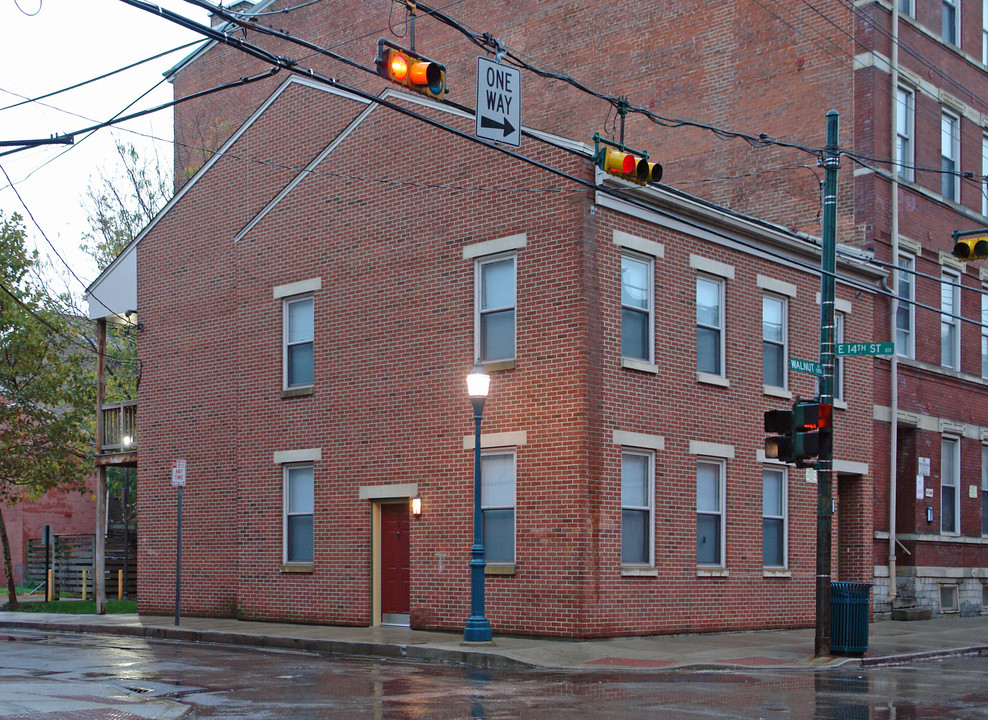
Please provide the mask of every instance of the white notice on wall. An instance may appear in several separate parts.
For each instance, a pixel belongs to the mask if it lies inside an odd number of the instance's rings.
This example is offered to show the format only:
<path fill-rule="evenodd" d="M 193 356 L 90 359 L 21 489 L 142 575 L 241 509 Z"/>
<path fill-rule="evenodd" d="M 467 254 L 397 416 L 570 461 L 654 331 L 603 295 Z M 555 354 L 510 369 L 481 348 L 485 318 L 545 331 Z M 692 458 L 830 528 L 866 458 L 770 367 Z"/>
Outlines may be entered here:
<path fill-rule="evenodd" d="M 925 494 L 924 487 L 924 476 L 920 474 L 916 476 L 916 498 L 920 500 L 924 498 Z"/>
<path fill-rule="evenodd" d="M 176 459 L 172 461 L 171 480 L 172 487 L 184 487 L 186 484 L 186 468 L 187 464 L 185 459 Z"/>
<path fill-rule="evenodd" d="M 918 457 L 918 473 L 923 476 L 930 476 L 931 472 L 931 463 L 929 457 Z"/>

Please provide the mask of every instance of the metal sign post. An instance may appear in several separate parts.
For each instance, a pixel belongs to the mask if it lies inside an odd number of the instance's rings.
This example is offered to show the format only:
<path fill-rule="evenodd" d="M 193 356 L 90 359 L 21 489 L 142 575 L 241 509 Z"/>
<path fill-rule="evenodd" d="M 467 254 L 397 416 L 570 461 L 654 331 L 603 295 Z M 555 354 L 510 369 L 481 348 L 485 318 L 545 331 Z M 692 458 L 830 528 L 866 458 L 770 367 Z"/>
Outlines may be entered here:
<path fill-rule="evenodd" d="M 186 483 L 186 468 L 187 464 L 185 458 L 172 461 L 172 475 L 171 484 L 178 489 L 177 502 L 176 558 L 176 572 L 175 579 L 176 583 L 175 596 L 175 626 L 180 626 L 180 603 L 181 581 L 181 542 L 183 489 Z"/>

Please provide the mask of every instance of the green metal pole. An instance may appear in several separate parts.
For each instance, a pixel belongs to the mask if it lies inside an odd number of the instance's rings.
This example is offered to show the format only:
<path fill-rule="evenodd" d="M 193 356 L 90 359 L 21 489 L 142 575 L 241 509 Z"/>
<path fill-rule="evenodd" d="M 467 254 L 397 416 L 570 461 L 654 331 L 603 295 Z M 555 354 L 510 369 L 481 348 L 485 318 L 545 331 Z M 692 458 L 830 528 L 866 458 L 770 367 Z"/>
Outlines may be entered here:
<path fill-rule="evenodd" d="M 822 231 L 821 288 L 821 325 L 820 362 L 824 370 L 820 385 L 820 402 L 833 405 L 835 352 L 834 334 L 835 312 L 836 232 L 837 176 L 840 163 L 838 144 L 838 130 L 839 112 L 832 110 L 827 113 L 827 137 L 823 163 L 825 172 Z M 832 538 L 832 451 L 827 450 L 818 456 L 818 499 L 815 657 L 830 656 L 830 631 L 831 611 L 830 594 Z"/>

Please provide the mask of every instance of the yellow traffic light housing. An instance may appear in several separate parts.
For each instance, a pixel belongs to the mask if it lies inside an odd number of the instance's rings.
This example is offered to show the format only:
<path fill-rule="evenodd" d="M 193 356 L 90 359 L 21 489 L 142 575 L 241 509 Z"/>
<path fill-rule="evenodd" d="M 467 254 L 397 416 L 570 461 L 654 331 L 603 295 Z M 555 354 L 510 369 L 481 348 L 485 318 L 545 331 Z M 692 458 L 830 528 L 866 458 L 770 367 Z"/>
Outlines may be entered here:
<path fill-rule="evenodd" d="M 401 47 L 381 38 L 378 42 L 378 55 L 375 61 L 378 74 L 390 81 L 408 88 L 436 100 L 443 100 L 448 91 L 445 83 L 446 71 L 445 66 L 415 52 Z"/>
<path fill-rule="evenodd" d="M 594 134 L 596 161 L 601 169 L 607 172 L 640 185 L 658 183 L 662 176 L 662 166 L 656 163 L 649 162 L 647 153 L 639 153 L 621 145 L 612 143 Z M 602 151 L 601 142 L 605 145 Z"/>
<path fill-rule="evenodd" d="M 987 230 L 979 230 L 968 233 L 952 232 L 955 244 L 951 252 L 953 256 L 963 261 L 968 261 L 982 259 L 988 259 L 988 235 L 969 237 L 960 237 L 963 235 L 974 235 Z"/>

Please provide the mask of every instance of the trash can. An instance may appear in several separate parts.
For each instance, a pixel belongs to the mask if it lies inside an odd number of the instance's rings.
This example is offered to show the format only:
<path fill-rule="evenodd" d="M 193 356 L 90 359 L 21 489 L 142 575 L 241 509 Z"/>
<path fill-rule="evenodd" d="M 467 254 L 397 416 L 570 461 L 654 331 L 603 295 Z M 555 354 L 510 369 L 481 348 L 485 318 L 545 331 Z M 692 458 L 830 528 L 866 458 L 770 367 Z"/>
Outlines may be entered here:
<path fill-rule="evenodd" d="M 831 636 L 830 649 L 833 654 L 844 655 L 859 655 L 865 653 L 868 648 L 870 596 L 871 583 L 831 582 Z"/>

